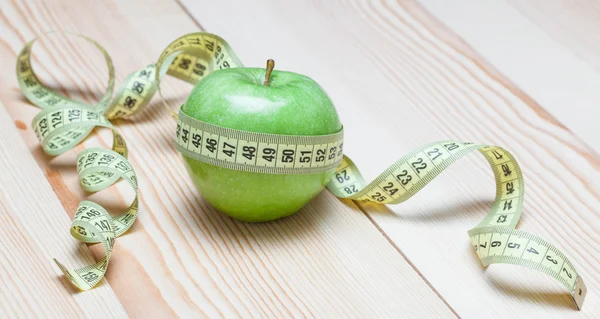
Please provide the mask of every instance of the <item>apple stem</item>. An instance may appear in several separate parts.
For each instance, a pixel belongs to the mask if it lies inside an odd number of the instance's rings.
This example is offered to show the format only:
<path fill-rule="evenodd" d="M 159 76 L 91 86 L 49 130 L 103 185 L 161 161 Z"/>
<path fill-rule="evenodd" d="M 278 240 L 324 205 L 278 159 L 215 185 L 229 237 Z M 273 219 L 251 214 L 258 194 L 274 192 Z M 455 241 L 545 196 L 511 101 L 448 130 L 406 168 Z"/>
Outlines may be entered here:
<path fill-rule="evenodd" d="M 273 59 L 268 59 L 267 62 L 265 78 L 264 82 L 264 86 L 268 86 L 269 85 L 270 77 L 275 65 L 275 63 Z"/>

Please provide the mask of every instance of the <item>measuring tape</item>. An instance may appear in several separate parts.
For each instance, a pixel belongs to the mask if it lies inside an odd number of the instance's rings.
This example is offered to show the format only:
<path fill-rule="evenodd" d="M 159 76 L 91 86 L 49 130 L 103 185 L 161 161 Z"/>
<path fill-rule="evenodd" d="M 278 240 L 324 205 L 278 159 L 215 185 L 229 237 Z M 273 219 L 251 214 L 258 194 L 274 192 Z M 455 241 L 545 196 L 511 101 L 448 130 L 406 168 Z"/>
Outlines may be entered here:
<path fill-rule="evenodd" d="M 226 128 L 200 121 L 190 117 L 180 110 L 177 125 L 175 148 L 185 155 L 203 162 L 231 169 L 272 174 L 295 174 L 323 172 L 334 169 L 341 164 L 343 157 L 343 131 L 335 134 L 316 136 L 300 136 L 271 134 L 243 131 Z"/>
<path fill-rule="evenodd" d="M 321 136 L 293 136 L 250 132 L 221 127 L 192 118 L 180 111 L 179 115 L 171 110 L 162 98 L 165 105 L 177 120 L 175 148 L 183 154 L 203 162 L 231 169 L 269 174 L 303 174 L 330 171 L 335 172 L 327 187 L 333 194 L 340 198 L 384 204 L 398 204 L 409 199 L 459 158 L 477 150 L 487 159 L 494 173 L 496 184 L 496 198 L 491 210 L 480 223 L 468 232 L 472 244 L 483 266 L 496 263 L 521 265 L 546 273 L 567 287 L 578 310 L 582 307 L 587 291 L 583 280 L 567 257 L 553 245 L 532 234 L 515 229 L 521 215 L 524 199 L 524 181 L 521 170 L 513 156 L 501 147 L 453 141 L 443 141 L 426 145 L 407 154 L 388 168 L 370 183 L 366 182 L 353 162 L 343 154 L 343 132 Z M 126 232 L 136 219 L 138 208 L 138 187 L 135 172 L 127 159 L 127 147 L 125 141 L 109 120 L 127 116 L 143 110 L 157 90 L 161 96 L 159 81 L 166 73 L 194 85 L 214 70 L 244 66 L 223 38 L 209 33 L 199 32 L 185 35 L 172 42 L 161 54 L 156 64 L 151 64 L 129 75 L 113 97 L 114 81 L 114 70 L 110 57 L 100 45 L 87 37 L 76 35 L 94 44 L 104 54 L 109 70 L 108 88 L 99 103 L 91 105 L 69 99 L 41 84 L 31 67 L 31 48 L 36 39 L 27 44 L 18 56 L 17 76 L 24 95 L 34 104 L 43 109 L 33 120 L 32 126 L 45 152 L 51 155 L 59 155 L 79 144 L 96 126 L 112 129 L 114 140 L 112 149 L 94 148 L 86 149 L 77 156 L 77 169 L 82 187 L 89 192 L 100 191 L 123 179 L 135 190 L 133 204 L 115 217 L 95 202 L 85 201 L 80 203 L 72 223 L 71 235 L 84 243 L 102 243 L 106 256 L 94 265 L 76 269 L 68 269 L 55 260 L 59 267 L 74 286 L 86 291 L 96 285 L 104 276 L 116 238 Z"/>

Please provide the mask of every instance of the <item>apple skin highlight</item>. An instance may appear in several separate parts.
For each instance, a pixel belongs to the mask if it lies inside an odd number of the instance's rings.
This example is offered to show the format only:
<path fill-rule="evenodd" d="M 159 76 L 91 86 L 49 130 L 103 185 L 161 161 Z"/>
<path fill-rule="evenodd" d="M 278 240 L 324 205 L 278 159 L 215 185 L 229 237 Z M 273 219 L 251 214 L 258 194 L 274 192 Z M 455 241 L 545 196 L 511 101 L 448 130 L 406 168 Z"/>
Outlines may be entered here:
<path fill-rule="evenodd" d="M 192 91 L 186 102 L 182 107 L 182 111 L 189 116 L 208 123 L 234 129 L 255 132 L 289 135 L 324 135 L 338 133 L 343 127 L 331 100 L 320 86 L 310 78 L 296 73 L 273 70 L 268 85 L 264 85 L 266 70 L 261 68 L 236 68 L 215 71 L 202 80 Z M 324 172 L 308 174 L 279 175 L 239 171 L 216 166 L 202 162 L 184 155 L 187 170 L 204 199 L 218 210 L 238 220 L 250 222 L 260 222 L 273 220 L 290 215 L 296 212 L 322 191 L 332 177 L 334 169 Z"/>

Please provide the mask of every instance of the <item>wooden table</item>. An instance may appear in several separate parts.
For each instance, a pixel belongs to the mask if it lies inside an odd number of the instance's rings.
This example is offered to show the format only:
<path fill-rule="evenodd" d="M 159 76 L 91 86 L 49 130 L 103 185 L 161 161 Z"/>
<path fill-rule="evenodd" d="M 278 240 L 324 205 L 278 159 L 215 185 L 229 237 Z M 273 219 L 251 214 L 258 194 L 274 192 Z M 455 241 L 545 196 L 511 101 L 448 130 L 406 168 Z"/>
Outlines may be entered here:
<path fill-rule="evenodd" d="M 284 1 L 132 0 L 128 1 L 4 0 L 0 1 L 0 197 L 0 317 L 126 317 L 155 318 L 176 317 L 319 317 L 323 318 L 410 317 L 597 317 L 600 312 L 600 154 L 600 128 L 600 3 L 589 0 L 465 1 Z M 261 224 L 239 223 L 216 212 L 195 191 L 171 142 L 174 124 L 155 98 L 147 111 L 132 120 L 115 122 L 131 147 L 131 156 L 141 187 L 141 213 L 131 232 L 118 239 L 106 279 L 95 289 L 81 294 L 73 289 L 50 260 L 54 256 L 71 266 L 81 266 L 103 256 L 101 247 L 78 244 L 67 232 L 77 202 L 89 197 L 115 210 L 127 206 L 131 195 L 124 184 L 90 196 L 80 189 L 74 169 L 75 155 L 85 147 L 111 144 L 108 132 L 96 132 L 82 145 L 57 159 L 43 154 L 29 125 L 37 111 L 21 94 L 14 74 L 16 53 L 35 35 L 51 29 L 66 29 L 87 35 L 104 45 L 114 60 L 118 82 L 135 69 L 155 61 L 162 49 L 177 36 L 202 29 L 225 37 L 247 65 L 262 66 L 267 58 L 275 58 L 278 68 L 304 73 L 316 79 L 334 99 L 346 129 L 345 149 L 368 177 L 373 177 L 400 156 L 423 143 L 450 138 L 501 145 L 512 151 L 523 167 L 527 186 L 525 211 L 519 228 L 539 235 L 565 250 L 585 279 L 589 292 L 583 311 L 576 312 L 565 289 L 545 275 L 520 267 L 501 265 L 481 268 L 465 233 L 482 218 L 495 196 L 492 175 L 482 156 L 474 155 L 460 161 L 409 202 L 396 206 L 363 205 L 338 200 L 326 190 L 298 214 L 276 222 Z M 70 96 L 93 102 L 100 97 L 108 76 L 102 58 L 91 46 L 68 37 L 53 37 L 36 46 L 34 64 L 43 80 Z M 169 78 L 162 86 L 172 106 L 182 102 L 191 87 Z M 396 147 L 382 151 L 389 142 Z"/>

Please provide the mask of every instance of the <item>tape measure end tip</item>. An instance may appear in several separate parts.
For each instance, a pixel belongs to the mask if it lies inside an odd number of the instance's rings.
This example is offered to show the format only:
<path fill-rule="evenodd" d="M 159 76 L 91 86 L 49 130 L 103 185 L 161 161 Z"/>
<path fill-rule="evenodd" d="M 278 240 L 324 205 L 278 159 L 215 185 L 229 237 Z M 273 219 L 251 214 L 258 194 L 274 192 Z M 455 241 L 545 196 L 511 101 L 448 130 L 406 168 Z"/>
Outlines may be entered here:
<path fill-rule="evenodd" d="M 571 294 L 573 300 L 577 310 L 581 311 L 587 292 L 587 288 L 584 283 L 582 278 L 578 275 L 575 286 L 572 291 Z"/>

